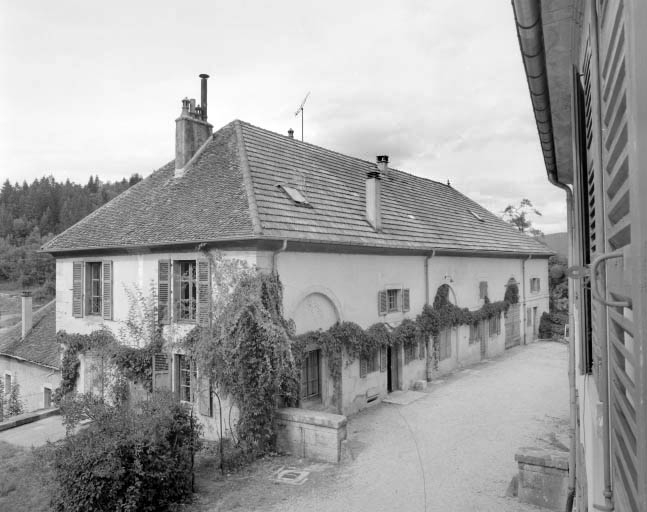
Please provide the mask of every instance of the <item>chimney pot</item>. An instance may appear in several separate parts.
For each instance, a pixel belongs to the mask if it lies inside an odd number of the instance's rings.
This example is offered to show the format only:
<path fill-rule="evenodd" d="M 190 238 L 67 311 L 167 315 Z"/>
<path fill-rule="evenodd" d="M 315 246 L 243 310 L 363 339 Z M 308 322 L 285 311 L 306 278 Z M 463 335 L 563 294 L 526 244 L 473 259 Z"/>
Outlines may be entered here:
<path fill-rule="evenodd" d="M 30 291 L 25 290 L 21 293 L 22 299 L 22 338 L 24 339 L 27 334 L 31 331 L 32 327 L 32 295 Z"/>
<path fill-rule="evenodd" d="M 389 159 L 388 155 L 378 155 L 376 158 L 376 164 L 378 169 L 381 174 L 387 175 L 388 173 L 388 165 Z"/>
<path fill-rule="evenodd" d="M 294 131 L 291 127 L 288 131 L 288 137 L 292 139 L 294 138 Z"/>
<path fill-rule="evenodd" d="M 201 80 L 201 116 L 202 120 L 207 121 L 207 80 L 210 76 L 207 74 L 200 74 L 199 76 Z"/>

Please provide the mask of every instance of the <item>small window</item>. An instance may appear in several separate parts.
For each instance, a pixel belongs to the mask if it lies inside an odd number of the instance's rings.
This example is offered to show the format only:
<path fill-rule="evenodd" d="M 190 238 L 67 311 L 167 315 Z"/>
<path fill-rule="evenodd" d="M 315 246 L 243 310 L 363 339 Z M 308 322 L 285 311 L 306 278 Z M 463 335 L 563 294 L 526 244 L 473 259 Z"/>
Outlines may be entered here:
<path fill-rule="evenodd" d="M 320 396 L 320 350 L 313 350 L 308 352 L 304 355 L 301 372 L 301 397 L 304 399 L 313 399 Z"/>
<path fill-rule="evenodd" d="M 418 346 L 417 342 L 412 344 L 406 345 L 404 347 L 404 354 L 405 364 L 409 364 L 412 361 L 416 360 L 417 356 Z"/>
<path fill-rule="evenodd" d="M 12 375 L 7 373 L 6 372 L 4 379 L 4 390 L 5 394 L 9 394 L 11 393 L 12 385 Z"/>
<path fill-rule="evenodd" d="M 489 337 L 493 337 L 500 334 L 500 315 L 495 315 L 489 319 Z"/>
<path fill-rule="evenodd" d="M 480 299 L 484 299 L 487 297 L 488 293 L 488 285 L 487 281 L 481 281 L 479 284 L 479 297 Z"/>
<path fill-rule="evenodd" d="M 470 209 L 468 209 L 469 213 L 479 221 L 481 222 L 485 222 L 485 219 L 474 211 Z"/>
<path fill-rule="evenodd" d="M 526 317 L 527 321 L 526 324 L 529 328 L 532 325 L 531 310 L 532 312 L 531 308 L 527 308 L 526 313 Z"/>
<path fill-rule="evenodd" d="M 45 387 L 43 389 L 43 408 L 47 409 L 51 407 L 51 388 Z"/>
<path fill-rule="evenodd" d="M 176 374 L 178 378 L 176 388 L 180 401 L 193 402 L 195 397 L 195 385 L 197 378 L 195 366 L 188 356 L 184 355 L 176 355 L 177 372 Z"/>
<path fill-rule="evenodd" d="M 282 189 L 295 204 L 301 206 L 312 207 L 308 201 L 302 193 L 301 191 L 296 188 L 286 185 L 278 185 L 278 187 Z"/>
<path fill-rule="evenodd" d="M 540 291 L 540 278 L 531 278 L 530 283 L 530 289 L 531 293 L 536 293 Z"/>

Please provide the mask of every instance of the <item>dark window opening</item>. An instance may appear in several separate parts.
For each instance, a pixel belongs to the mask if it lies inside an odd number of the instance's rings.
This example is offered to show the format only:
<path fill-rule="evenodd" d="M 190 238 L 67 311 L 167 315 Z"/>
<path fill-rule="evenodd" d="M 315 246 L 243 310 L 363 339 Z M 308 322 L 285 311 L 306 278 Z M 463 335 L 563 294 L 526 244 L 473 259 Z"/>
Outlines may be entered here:
<path fill-rule="evenodd" d="M 320 350 L 312 350 L 305 354 L 302 366 L 301 377 L 301 395 L 303 399 L 312 399 L 320 396 Z"/>

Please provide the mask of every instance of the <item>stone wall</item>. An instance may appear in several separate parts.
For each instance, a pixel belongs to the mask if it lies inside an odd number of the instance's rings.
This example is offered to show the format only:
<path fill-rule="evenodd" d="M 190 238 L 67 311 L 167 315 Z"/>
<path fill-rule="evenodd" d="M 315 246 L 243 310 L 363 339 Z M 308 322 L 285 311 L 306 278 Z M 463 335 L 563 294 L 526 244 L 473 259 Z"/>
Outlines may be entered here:
<path fill-rule="evenodd" d="M 518 497 L 520 501 L 555 510 L 564 510 L 566 502 L 568 489 L 568 452 L 554 450 L 530 448 L 521 448 L 515 456 L 519 468 L 518 479 Z"/>
<path fill-rule="evenodd" d="M 275 416 L 275 422 L 277 433 L 277 447 L 279 451 L 289 453 L 301 457 L 335 463 L 339 463 L 341 452 L 341 442 L 346 439 L 347 432 L 346 428 L 347 420 L 345 416 L 310 410 L 294 408 L 284 408 L 276 411 Z"/>

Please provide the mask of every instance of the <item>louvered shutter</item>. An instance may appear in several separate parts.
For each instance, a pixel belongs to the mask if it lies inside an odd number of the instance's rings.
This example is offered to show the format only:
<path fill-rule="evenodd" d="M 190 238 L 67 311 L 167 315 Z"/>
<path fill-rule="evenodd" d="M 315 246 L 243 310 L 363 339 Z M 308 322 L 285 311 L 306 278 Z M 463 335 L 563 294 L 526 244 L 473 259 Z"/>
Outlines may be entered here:
<path fill-rule="evenodd" d="M 199 413 L 205 416 L 212 417 L 213 413 L 212 386 L 208 378 L 200 377 L 199 380 L 199 386 L 198 391 L 199 395 L 198 404 Z"/>
<path fill-rule="evenodd" d="M 488 291 L 488 285 L 487 281 L 482 281 L 480 282 L 479 283 L 479 298 L 481 299 L 485 299 L 487 295 Z"/>
<path fill-rule="evenodd" d="M 360 357 L 360 378 L 362 378 L 366 377 L 367 373 L 368 362 L 366 358 L 364 357 Z"/>
<path fill-rule="evenodd" d="M 169 324 L 170 320 L 170 304 L 171 292 L 170 287 L 171 261 L 168 259 L 158 261 L 158 321 L 162 324 Z"/>
<path fill-rule="evenodd" d="M 208 259 L 201 259 L 197 261 L 197 277 L 198 281 L 197 286 L 197 315 L 198 325 L 206 327 L 209 326 L 211 301 L 210 290 L 210 263 Z"/>
<path fill-rule="evenodd" d="M 384 373 L 387 369 L 387 347 L 381 347 L 380 350 L 380 371 Z"/>
<path fill-rule="evenodd" d="M 102 315 L 104 320 L 113 320 L 113 262 L 109 260 L 104 260 L 102 263 Z"/>
<path fill-rule="evenodd" d="M 402 312 L 406 312 L 410 310 L 410 290 L 408 289 L 403 289 L 402 292 Z"/>
<path fill-rule="evenodd" d="M 170 390 L 171 388 L 171 383 L 169 363 L 169 356 L 165 353 L 158 353 L 153 355 L 152 386 L 154 391 L 163 389 Z"/>
<path fill-rule="evenodd" d="M 387 294 L 386 290 L 382 290 L 378 292 L 378 314 L 382 316 L 387 314 Z"/>
<path fill-rule="evenodd" d="M 79 318 L 83 316 L 83 279 L 84 261 L 73 261 L 73 286 L 72 301 L 73 317 Z"/>
<path fill-rule="evenodd" d="M 626 305 L 605 308 L 608 331 L 608 344 L 611 458 L 614 506 L 616 510 L 647 511 L 647 342 L 647 293 L 645 263 L 647 259 L 647 172 L 647 157 L 645 146 L 647 80 L 644 63 L 644 50 L 647 44 L 644 23 L 647 13 L 647 6 L 643 0 L 605 2 L 599 16 L 599 59 L 601 82 L 600 93 L 602 104 L 600 133 L 603 145 L 603 172 L 599 173 L 603 183 L 604 211 L 605 240 L 598 240 L 601 252 L 616 252 L 623 257 L 611 259 L 600 265 L 601 273 L 598 281 L 606 291 L 606 298 Z"/>

